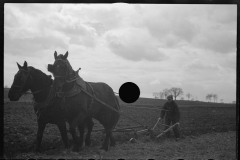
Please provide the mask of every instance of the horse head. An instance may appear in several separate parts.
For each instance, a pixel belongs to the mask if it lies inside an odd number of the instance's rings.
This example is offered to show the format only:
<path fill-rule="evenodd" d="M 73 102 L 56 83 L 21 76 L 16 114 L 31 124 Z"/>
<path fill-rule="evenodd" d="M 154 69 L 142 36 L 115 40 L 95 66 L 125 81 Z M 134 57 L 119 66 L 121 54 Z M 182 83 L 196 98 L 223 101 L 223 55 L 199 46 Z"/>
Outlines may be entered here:
<path fill-rule="evenodd" d="M 54 77 L 54 79 L 53 86 L 56 91 L 61 91 L 63 84 L 65 84 L 66 83 L 68 79 L 72 78 L 71 76 L 73 75 L 74 71 L 71 66 L 68 60 L 67 61 L 68 53 L 67 51 L 65 54 L 66 55 L 59 54 L 61 55 L 57 55 L 57 54 L 56 50 L 54 54 L 55 61 L 53 65 L 52 64 L 48 64 L 48 71 L 52 73 Z"/>
<path fill-rule="evenodd" d="M 15 74 L 13 83 L 9 91 L 8 96 L 11 102 L 12 101 L 18 101 L 21 96 L 28 90 L 29 90 L 31 84 L 30 80 L 31 76 L 29 71 L 27 62 L 25 61 L 23 66 L 22 66 L 17 63 L 17 65 L 19 69 L 17 73 Z"/>

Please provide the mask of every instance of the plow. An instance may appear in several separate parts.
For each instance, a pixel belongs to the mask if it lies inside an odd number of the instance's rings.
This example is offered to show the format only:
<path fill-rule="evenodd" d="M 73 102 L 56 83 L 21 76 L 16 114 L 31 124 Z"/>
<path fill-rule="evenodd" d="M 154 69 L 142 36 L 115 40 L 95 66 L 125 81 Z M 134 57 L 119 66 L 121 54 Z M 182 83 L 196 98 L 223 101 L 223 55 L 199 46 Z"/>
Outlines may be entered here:
<path fill-rule="evenodd" d="M 167 132 L 174 127 L 180 124 L 179 123 L 179 122 L 176 123 L 171 125 L 171 126 L 166 125 L 163 123 L 159 123 L 164 121 L 159 117 L 153 127 L 148 127 L 150 126 L 145 125 L 138 121 L 134 119 L 133 118 L 126 115 L 124 113 L 113 108 L 107 104 L 98 99 L 87 92 L 88 91 L 83 91 L 88 95 L 93 98 L 100 103 L 112 110 L 118 113 L 122 116 L 138 124 L 137 126 L 126 127 L 122 128 L 116 128 L 111 131 L 114 132 L 133 132 L 134 134 L 134 138 L 137 139 L 139 134 L 148 132 L 148 135 L 149 133 L 151 139 L 158 138 L 165 134 Z M 156 136 L 154 136 L 154 131 L 157 126 L 158 125 L 166 126 L 167 128 L 167 129 L 163 131 Z M 133 107 L 136 108 L 154 109 L 160 110 L 164 110 L 164 109 L 151 108 L 145 107 Z M 103 128 L 101 129 L 94 129 L 95 132 L 100 131 L 104 132 L 106 130 Z M 170 110 L 165 110 L 167 112 Z M 142 128 L 140 131 L 139 128 Z M 132 137 L 130 140 L 133 139 Z"/>
<path fill-rule="evenodd" d="M 173 128 L 174 127 L 180 124 L 179 123 L 179 122 L 176 123 L 170 126 L 163 124 L 165 123 L 160 123 L 164 121 L 162 120 L 164 119 L 158 118 L 157 122 L 155 124 L 152 128 L 148 128 L 150 127 L 144 125 L 130 126 L 132 127 L 116 128 L 111 131 L 113 132 L 132 132 L 134 134 L 134 138 L 131 138 L 130 140 L 131 142 L 131 139 L 138 139 L 139 135 L 140 134 L 144 133 L 148 133 L 148 135 L 149 135 L 151 139 L 158 138 L 162 136 L 167 132 Z M 161 132 L 156 136 L 154 136 L 155 128 L 159 125 L 165 126 L 169 127 L 165 130 Z M 104 134 L 105 130 L 104 128 L 101 129 L 94 129 L 93 131 L 95 132 L 102 131 Z"/>

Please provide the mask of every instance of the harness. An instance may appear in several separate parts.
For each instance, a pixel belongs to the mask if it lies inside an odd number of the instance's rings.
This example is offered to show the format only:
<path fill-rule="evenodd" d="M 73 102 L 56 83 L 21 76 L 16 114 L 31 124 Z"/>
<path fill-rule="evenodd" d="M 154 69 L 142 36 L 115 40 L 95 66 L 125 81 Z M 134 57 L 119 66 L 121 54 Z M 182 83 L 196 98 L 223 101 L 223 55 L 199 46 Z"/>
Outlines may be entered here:
<path fill-rule="evenodd" d="M 55 91 L 52 86 L 46 86 L 41 89 L 31 93 L 33 94 L 33 95 L 37 93 L 39 93 L 49 87 L 51 87 L 50 91 L 47 98 L 42 102 L 39 103 L 35 101 L 34 97 L 33 99 L 33 103 L 34 111 L 37 116 L 38 120 L 40 117 L 42 112 L 46 110 L 47 107 L 52 105 L 54 102 L 53 100 L 55 96 Z M 23 76 L 24 83 L 21 85 L 14 85 L 13 83 L 12 87 L 17 87 L 21 89 L 21 95 L 25 94 L 22 91 L 22 90 L 26 83 L 29 77 L 32 79 L 33 79 L 30 73 L 29 69 L 29 67 L 27 71 L 23 69 L 21 69 L 18 71 L 24 73 L 24 78 Z M 46 83 L 48 84 L 51 79 L 48 79 L 50 80 Z"/>
<path fill-rule="evenodd" d="M 63 105 L 65 102 L 65 98 L 72 97 L 77 95 L 82 91 L 88 95 L 91 95 L 91 100 L 90 104 L 87 109 L 89 111 L 92 107 L 92 106 L 94 99 L 96 99 L 94 90 L 90 84 L 89 83 L 84 81 L 78 74 L 78 71 L 82 68 L 79 68 L 76 72 L 75 70 L 76 76 L 68 80 L 67 81 L 67 77 L 69 74 L 69 66 L 70 66 L 68 61 L 60 58 L 59 58 L 55 60 L 54 65 L 56 62 L 57 61 L 61 61 L 65 63 L 67 67 L 67 71 L 65 75 L 64 76 L 54 75 L 55 78 L 59 77 L 64 78 L 65 84 L 67 83 L 74 82 L 74 86 L 73 87 L 70 91 L 64 92 L 58 91 L 60 92 L 56 92 L 57 97 L 62 98 Z M 93 96 L 87 91 L 87 87 L 86 84 L 88 84 L 92 91 L 93 95 Z M 65 108 L 67 109 L 66 106 Z"/>

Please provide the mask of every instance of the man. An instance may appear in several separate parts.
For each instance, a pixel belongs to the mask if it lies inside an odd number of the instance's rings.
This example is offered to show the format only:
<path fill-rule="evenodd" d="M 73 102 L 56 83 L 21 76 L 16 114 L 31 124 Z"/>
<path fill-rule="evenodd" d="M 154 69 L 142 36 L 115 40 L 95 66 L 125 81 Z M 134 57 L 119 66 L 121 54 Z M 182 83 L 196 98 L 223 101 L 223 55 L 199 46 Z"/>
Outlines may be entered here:
<path fill-rule="evenodd" d="M 180 118 L 180 114 L 177 104 L 173 101 L 173 97 L 174 96 L 171 95 L 167 96 L 168 101 L 164 104 L 163 111 L 162 109 L 160 118 L 163 119 L 165 115 L 165 125 L 168 125 L 166 126 L 165 126 L 165 130 L 169 128 L 169 127 L 172 122 L 172 125 L 178 122 L 179 122 Z M 177 124 L 175 127 L 173 127 L 174 134 L 176 139 L 178 140 L 180 137 L 179 132 L 179 128 Z M 169 138 L 170 138 L 170 131 L 166 132 L 166 137 Z"/>

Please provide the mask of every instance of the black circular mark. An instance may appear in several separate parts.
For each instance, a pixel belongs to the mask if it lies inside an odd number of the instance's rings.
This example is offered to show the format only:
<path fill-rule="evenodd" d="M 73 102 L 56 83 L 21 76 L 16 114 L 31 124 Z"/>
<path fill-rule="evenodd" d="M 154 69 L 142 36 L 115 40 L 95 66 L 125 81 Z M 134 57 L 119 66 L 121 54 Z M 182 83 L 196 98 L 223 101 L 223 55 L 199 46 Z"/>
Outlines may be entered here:
<path fill-rule="evenodd" d="M 140 95 L 140 90 L 139 88 L 135 83 L 131 82 L 127 82 L 123 84 L 122 84 L 120 88 L 119 89 L 119 96 L 121 99 L 123 101 L 127 103 L 131 103 L 135 102 L 139 97 Z"/>

